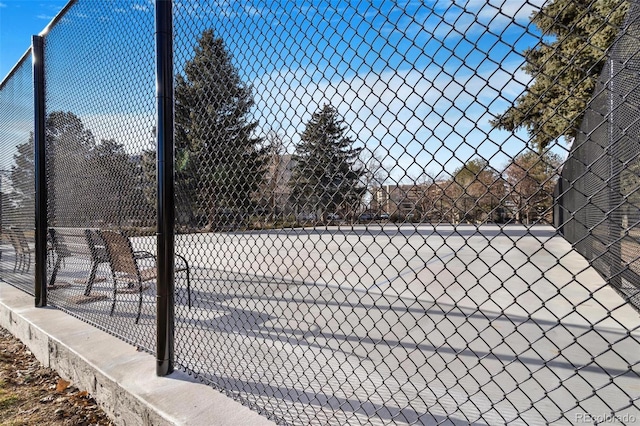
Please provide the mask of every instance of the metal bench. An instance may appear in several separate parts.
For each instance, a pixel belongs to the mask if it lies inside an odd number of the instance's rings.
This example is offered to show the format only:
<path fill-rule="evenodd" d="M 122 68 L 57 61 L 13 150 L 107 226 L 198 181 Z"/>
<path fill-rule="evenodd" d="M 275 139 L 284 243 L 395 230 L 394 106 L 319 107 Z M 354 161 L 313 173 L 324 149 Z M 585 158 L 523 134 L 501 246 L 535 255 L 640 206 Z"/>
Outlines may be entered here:
<path fill-rule="evenodd" d="M 116 303 L 116 297 L 118 292 L 134 292 L 139 293 L 138 310 L 136 321 L 138 323 L 141 315 L 142 303 L 142 295 L 144 289 L 143 283 L 157 279 L 157 269 L 155 265 L 156 257 L 152 254 L 145 251 L 134 251 L 130 241 L 127 237 L 118 232 L 112 231 L 99 231 L 99 235 L 105 244 L 107 257 L 111 268 L 113 279 L 113 300 L 110 314 L 113 315 Z M 176 258 L 182 261 L 174 266 L 174 272 L 185 272 L 186 274 L 188 305 L 191 309 L 190 271 L 188 263 L 184 257 L 176 254 Z M 153 258 L 154 263 L 154 267 L 140 267 L 137 260 Z M 118 289 L 118 281 L 126 282 L 126 287 Z"/>
<path fill-rule="evenodd" d="M 31 254 L 35 252 L 35 248 L 30 245 L 23 229 L 10 227 L 12 228 L 5 229 L 7 236 L 15 251 L 15 259 L 13 272 L 19 271 L 20 272 L 27 272 L 30 270 L 31 260 Z"/>
<path fill-rule="evenodd" d="M 91 260 L 91 268 L 86 283 L 84 292 L 84 296 L 90 296 L 93 285 L 96 280 L 96 275 L 97 269 L 100 264 L 109 262 L 104 244 L 100 239 L 98 229 L 53 227 L 49 231 L 56 259 L 51 277 L 49 283 L 49 288 L 55 288 L 56 277 L 65 258 L 74 257 Z"/>

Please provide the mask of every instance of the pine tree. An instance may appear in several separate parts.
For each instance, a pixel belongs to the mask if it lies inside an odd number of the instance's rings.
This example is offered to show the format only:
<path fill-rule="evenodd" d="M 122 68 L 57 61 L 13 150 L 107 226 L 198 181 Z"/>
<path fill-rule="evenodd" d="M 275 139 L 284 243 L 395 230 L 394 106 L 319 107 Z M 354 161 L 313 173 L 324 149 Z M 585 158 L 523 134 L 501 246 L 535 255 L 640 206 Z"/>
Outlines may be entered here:
<path fill-rule="evenodd" d="M 297 146 L 293 159 L 295 163 L 291 181 L 293 202 L 299 211 L 310 213 L 320 211 L 326 223 L 328 214 L 340 211 L 351 213 L 360 202 L 366 190 L 361 181 L 365 172 L 364 168 L 356 165 L 362 148 L 353 148 L 354 140 L 346 135 L 347 128 L 335 109 L 330 104 L 325 106 L 313 114 L 301 136 L 301 141 Z"/>
<path fill-rule="evenodd" d="M 26 228 L 33 226 L 33 214 L 35 207 L 35 186 L 34 137 L 33 132 L 31 132 L 28 142 L 21 144 L 16 147 L 16 152 L 13 157 L 14 161 L 7 179 L 3 176 L 0 176 L 0 190 L 2 197 L 0 201 L 0 213 L 2 213 L 2 222 L 3 226 L 11 225 Z"/>
<path fill-rule="evenodd" d="M 93 172 L 93 181 L 98 185 L 94 190 L 100 193 L 101 202 L 96 204 L 93 215 L 97 220 L 116 226 L 121 229 L 131 223 L 152 225 L 152 220 L 156 218 L 155 204 L 149 203 L 143 192 L 146 177 L 143 172 L 140 157 L 128 155 L 123 145 L 114 140 L 101 140 L 93 150 L 88 162 L 90 168 Z M 155 177 L 151 182 L 155 183 Z"/>
<path fill-rule="evenodd" d="M 258 122 L 250 122 L 250 111 L 254 104 L 251 88 L 243 83 L 221 38 L 216 38 L 211 30 L 206 30 L 198 41 L 193 58 L 185 63 L 183 74 L 177 76 L 175 92 L 176 195 L 178 204 L 191 206 L 196 216 L 190 219 L 198 221 L 198 225 L 210 229 L 220 228 L 230 221 L 236 223 L 247 214 L 252 204 L 252 197 L 261 182 L 264 172 L 264 156 L 260 149 L 261 139 L 253 135 Z"/>
<path fill-rule="evenodd" d="M 85 126 L 80 117 L 71 112 L 53 111 L 46 117 L 46 129 L 45 134 L 47 150 L 46 158 L 47 164 L 48 194 L 48 216 L 50 225 L 61 226 L 82 226 L 90 222 L 92 216 L 91 212 L 99 202 L 99 196 L 96 190 L 98 182 L 94 181 L 96 174 L 89 162 L 96 145 L 93 133 Z"/>
<path fill-rule="evenodd" d="M 570 143 L 575 137 L 606 60 L 607 49 L 612 45 L 628 9 L 628 2 L 620 0 L 553 0 L 532 16 L 532 21 L 540 30 L 544 38 L 537 46 L 524 52 L 526 63 L 523 68 L 534 80 L 512 106 L 492 121 L 494 127 L 510 131 L 527 128 L 534 146 L 541 152 L 554 140 L 564 136 Z"/>
<path fill-rule="evenodd" d="M 53 226 L 95 226 L 113 225 L 122 228 L 134 219 L 138 223 L 155 215 L 153 210 L 154 206 L 148 203 L 143 194 L 143 175 L 138 158 L 127 153 L 123 145 L 114 140 L 103 140 L 96 144 L 94 134 L 84 124 L 80 117 L 70 112 L 54 111 L 47 116 L 46 125 L 48 200 L 47 212 L 49 224 Z M 14 157 L 15 163 L 12 170 L 12 181 L 20 184 L 20 194 L 33 193 L 33 136 L 28 143 L 19 147 L 18 152 Z M 21 189 L 25 184 L 32 189 Z M 29 200 L 32 205 L 33 194 Z"/>

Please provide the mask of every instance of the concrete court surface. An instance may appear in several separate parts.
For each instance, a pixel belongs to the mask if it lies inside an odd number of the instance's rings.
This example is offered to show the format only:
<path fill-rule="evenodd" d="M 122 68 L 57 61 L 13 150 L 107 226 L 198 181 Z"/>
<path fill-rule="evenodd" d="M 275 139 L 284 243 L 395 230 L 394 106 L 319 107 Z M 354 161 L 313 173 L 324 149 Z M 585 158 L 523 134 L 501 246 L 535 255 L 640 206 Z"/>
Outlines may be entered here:
<path fill-rule="evenodd" d="M 346 424 L 435 423 L 445 419 L 454 424 L 538 424 L 548 422 L 571 424 L 587 416 L 602 417 L 613 411 L 618 417 L 640 419 L 638 378 L 640 358 L 640 318 L 551 227 L 444 226 L 361 226 L 237 233 L 178 235 L 175 248 L 192 264 L 194 307 L 184 307 L 184 282 L 178 277 L 179 296 L 176 322 L 178 363 L 207 381 L 214 382 L 282 422 Z M 108 300 L 80 306 L 74 312 L 108 328 L 119 327 L 125 338 L 136 339 L 135 333 L 154 333 L 154 290 L 146 291 L 142 323 L 134 327 L 130 316 L 136 300 L 123 301 L 113 318 L 108 316 Z M 136 247 L 154 251 L 153 237 L 134 240 Z M 108 292 L 110 283 L 101 283 L 96 287 Z"/>
<path fill-rule="evenodd" d="M 446 417 L 453 422 L 537 424 L 550 421 L 570 424 L 586 413 L 595 416 L 613 412 L 639 419 L 640 316 L 550 227 L 489 226 L 402 226 L 363 225 L 357 227 L 178 236 L 175 248 L 196 266 L 197 309 L 180 313 L 186 317 L 177 327 L 184 333 L 180 358 L 187 366 L 224 383 L 255 404 L 269 408 L 284 421 L 319 421 L 339 424 L 351 421 L 379 423 L 402 422 L 434 423 Z M 198 334 L 203 341 L 217 341 L 225 347 L 224 356 L 208 356 L 210 346 L 188 337 L 199 319 Z"/>

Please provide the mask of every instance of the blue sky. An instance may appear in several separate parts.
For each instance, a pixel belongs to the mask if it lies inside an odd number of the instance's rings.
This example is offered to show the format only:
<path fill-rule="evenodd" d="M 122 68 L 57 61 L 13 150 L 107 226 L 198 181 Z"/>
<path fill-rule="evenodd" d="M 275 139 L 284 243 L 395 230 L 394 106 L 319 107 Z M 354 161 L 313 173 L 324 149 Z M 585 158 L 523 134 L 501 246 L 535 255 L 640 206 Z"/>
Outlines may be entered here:
<path fill-rule="evenodd" d="M 452 1 L 448 0 L 348 1 L 333 0 L 299 1 L 255 0 L 251 2 L 217 2 L 213 8 L 214 20 L 202 13 L 205 1 L 192 1 L 187 8 L 177 8 L 178 23 L 184 21 L 184 36 L 178 38 L 178 46 L 193 44 L 194 28 L 204 29 L 213 26 L 217 34 L 223 37 L 246 81 L 253 85 L 257 105 L 256 118 L 264 131 L 279 131 L 294 146 L 312 113 L 327 102 L 337 108 L 358 145 L 385 158 L 390 182 L 409 182 L 424 172 L 434 175 L 450 173 L 472 157 L 483 156 L 498 170 L 527 146 L 527 132 L 511 133 L 492 129 L 488 120 L 506 109 L 531 80 L 521 71 L 523 50 L 538 43 L 541 35 L 529 22 L 531 15 L 544 1 L 496 0 Z"/>
<path fill-rule="evenodd" d="M 3 79 L 30 46 L 32 35 L 39 34 L 64 6 L 68 2 L 57 0 L 0 0 L 0 80 Z"/>
<path fill-rule="evenodd" d="M 425 172 L 432 174 L 451 173 L 465 161 L 479 155 L 499 169 L 526 147 L 526 132 L 514 134 L 492 129 L 488 122 L 493 115 L 503 112 L 531 80 L 520 69 L 523 63 L 522 51 L 540 41 L 538 31 L 528 23 L 531 14 L 544 1 L 496 0 L 378 0 L 374 1 L 304 0 L 228 0 L 175 0 L 176 70 L 193 55 L 193 45 L 203 30 L 211 28 L 224 39 L 243 80 L 253 87 L 256 104 L 253 113 L 263 135 L 272 130 L 283 134 L 291 152 L 312 113 L 329 102 L 342 114 L 357 145 L 385 158 L 389 182 L 407 182 Z M 101 83 L 90 83 L 94 76 L 89 63 L 86 75 L 78 72 L 70 86 L 64 78 L 57 89 L 79 102 L 72 92 L 79 86 L 86 92 L 111 94 L 109 101 L 74 107 L 99 138 L 112 138 L 134 147 L 149 143 L 148 130 L 136 132 L 116 130 L 132 128 L 137 121 L 152 127 L 147 107 L 135 107 L 147 101 L 135 98 L 136 92 L 122 87 L 131 99 L 126 104 L 115 97 L 117 80 L 104 81 L 122 71 L 104 72 L 105 63 L 96 62 Z M 39 33 L 66 2 L 0 0 L 0 73 L 3 77 L 27 49 L 32 34 Z M 70 10 L 66 24 L 91 23 L 83 29 L 108 34 L 104 61 L 118 43 L 112 23 L 130 19 L 140 21 L 142 15 L 153 16 L 152 0 L 124 0 L 117 2 L 81 3 Z M 147 82 L 152 76 L 152 62 L 126 70 L 128 85 L 140 78 Z M 78 35 L 77 46 L 64 52 L 66 63 L 82 62 L 83 38 Z M 129 45 L 135 40 L 130 33 L 119 37 Z M 145 88 L 137 96 L 150 96 Z M 132 105 L 130 112 L 121 108 Z"/>

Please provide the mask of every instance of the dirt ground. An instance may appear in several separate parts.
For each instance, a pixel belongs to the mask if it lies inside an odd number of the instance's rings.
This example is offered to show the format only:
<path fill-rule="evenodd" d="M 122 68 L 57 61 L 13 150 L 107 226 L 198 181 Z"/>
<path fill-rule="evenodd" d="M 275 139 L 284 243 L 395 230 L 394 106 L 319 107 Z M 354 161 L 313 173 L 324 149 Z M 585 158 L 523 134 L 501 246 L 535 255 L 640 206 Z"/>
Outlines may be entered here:
<path fill-rule="evenodd" d="M 0 425 L 114 425 L 85 390 L 78 389 L 64 379 L 60 378 L 54 370 L 43 367 L 23 344 L 6 330 L 0 327 Z"/>

